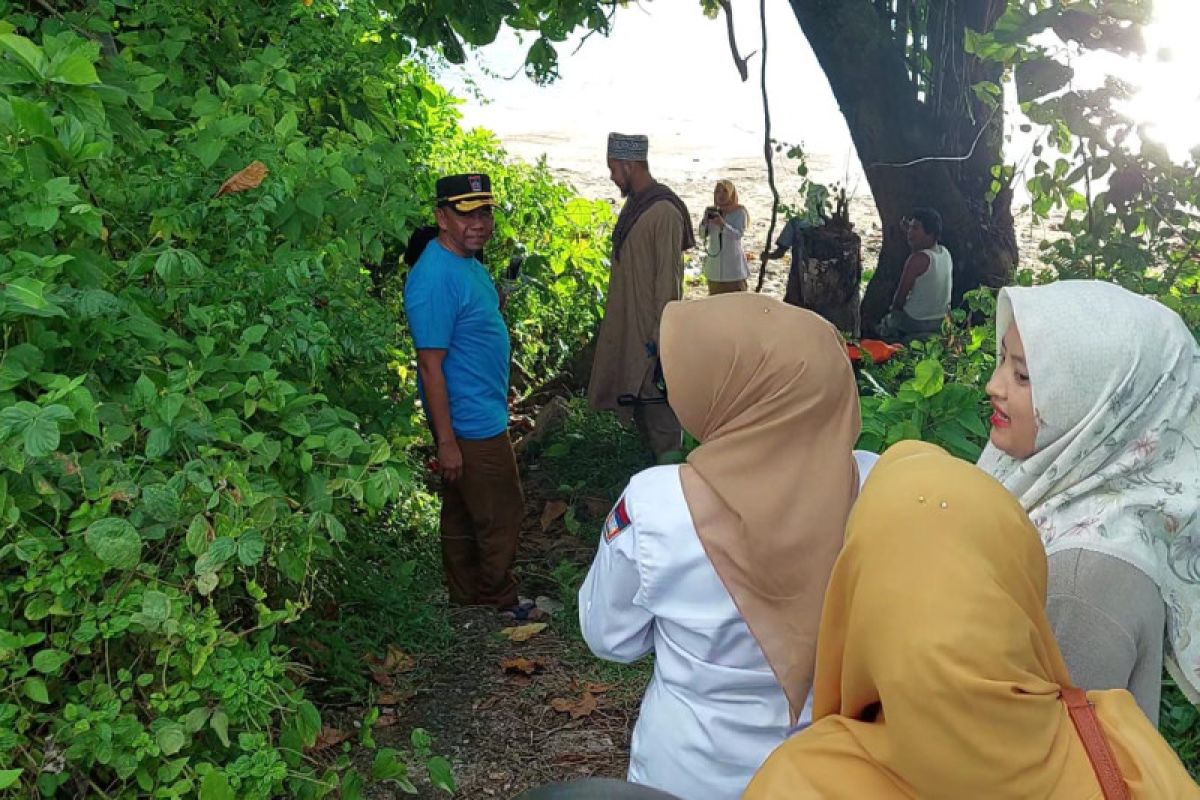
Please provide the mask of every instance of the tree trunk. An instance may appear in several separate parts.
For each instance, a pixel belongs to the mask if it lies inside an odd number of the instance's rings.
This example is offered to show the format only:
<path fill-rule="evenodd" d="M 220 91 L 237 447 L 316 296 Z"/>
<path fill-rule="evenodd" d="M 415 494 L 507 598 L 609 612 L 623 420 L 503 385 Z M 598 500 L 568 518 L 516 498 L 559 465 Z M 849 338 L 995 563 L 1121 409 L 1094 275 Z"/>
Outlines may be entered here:
<path fill-rule="evenodd" d="M 861 237 L 854 231 L 849 219 L 847 198 L 844 189 L 836 198 L 836 211 L 820 227 L 803 228 L 799 257 L 789 273 L 785 302 L 811 310 L 823 317 L 849 336 L 857 339 L 860 335 L 860 287 L 862 274 Z"/>
<path fill-rule="evenodd" d="M 963 49 L 967 29 L 989 31 L 1005 8 L 1005 0 L 914 0 L 906 4 L 892 0 L 790 0 L 793 11 L 825 73 L 846 120 L 881 218 L 883 242 L 878 265 L 862 303 L 862 326 L 870 333 L 889 308 L 908 250 L 902 219 L 916 207 L 935 207 L 945 220 L 942 240 L 954 256 L 954 302 L 979 285 L 999 286 L 1009 282 L 1018 256 L 1011 209 L 1011 190 L 1004 186 L 992 200 L 987 197 L 993 182 L 992 167 L 1002 163 L 1003 125 L 1000 99 L 994 109 L 977 98 L 972 87 L 981 80 L 1000 84 L 1000 67 L 976 59 Z"/>

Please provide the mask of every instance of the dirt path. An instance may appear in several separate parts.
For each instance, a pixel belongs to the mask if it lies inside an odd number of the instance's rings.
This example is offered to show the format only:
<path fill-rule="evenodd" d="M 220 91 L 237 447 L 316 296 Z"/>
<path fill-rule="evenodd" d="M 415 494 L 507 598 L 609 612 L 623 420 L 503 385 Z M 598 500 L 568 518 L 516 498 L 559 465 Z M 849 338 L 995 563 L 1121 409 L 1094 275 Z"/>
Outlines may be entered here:
<path fill-rule="evenodd" d="M 453 610 L 454 645 L 433 663 L 419 664 L 404 680 L 416 693 L 399 709 L 395 723 L 375 734 L 380 745 L 406 749 L 410 730 L 424 727 L 434 738 L 434 750 L 452 762 L 459 798 L 510 798 L 531 787 L 586 776 L 623 777 L 627 768 L 629 739 L 649 668 L 609 666 L 592 658 L 579 638 L 574 604 L 566 587 L 577 585 L 593 555 L 593 546 L 566 530 L 565 520 L 557 517 L 543 530 L 542 515 L 556 495 L 535 472 L 526 481 L 526 516 L 518 562 L 523 596 L 547 595 L 565 604 L 526 642 L 513 641 L 501 633 L 507 624 L 488 608 Z M 576 503 L 581 530 L 598 530 L 597 511 L 602 519 L 608 505 L 595 498 Z M 448 797 L 420 779 L 418 798 Z M 393 797 L 385 790 L 376 790 L 370 797 Z"/>

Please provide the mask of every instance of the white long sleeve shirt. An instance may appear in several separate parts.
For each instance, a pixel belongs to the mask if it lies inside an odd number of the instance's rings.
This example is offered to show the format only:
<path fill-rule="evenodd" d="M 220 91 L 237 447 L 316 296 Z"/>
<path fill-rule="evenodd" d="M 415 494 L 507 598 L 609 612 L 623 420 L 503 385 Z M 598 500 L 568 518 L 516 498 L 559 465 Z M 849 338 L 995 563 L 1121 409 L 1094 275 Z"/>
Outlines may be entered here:
<path fill-rule="evenodd" d="M 654 651 L 655 666 L 633 735 L 628 780 L 672 793 L 685 800 L 736 800 L 766 757 L 789 733 L 789 704 L 765 657 L 703 549 L 684 499 L 678 466 L 660 466 L 636 474 L 607 521 L 597 555 L 579 594 L 580 621 L 585 640 L 596 656 L 626 664 Z M 862 480 L 876 460 L 875 454 L 855 452 Z M 811 695 L 800 718 L 801 727 L 811 722 Z"/>
<path fill-rule="evenodd" d="M 743 237 L 748 221 L 748 214 L 744 209 L 739 208 L 730 212 L 725 218 L 724 227 L 702 221 L 700 225 L 705 253 L 703 271 L 704 277 L 710 281 L 729 282 L 749 279 L 749 267 L 743 248 Z"/>

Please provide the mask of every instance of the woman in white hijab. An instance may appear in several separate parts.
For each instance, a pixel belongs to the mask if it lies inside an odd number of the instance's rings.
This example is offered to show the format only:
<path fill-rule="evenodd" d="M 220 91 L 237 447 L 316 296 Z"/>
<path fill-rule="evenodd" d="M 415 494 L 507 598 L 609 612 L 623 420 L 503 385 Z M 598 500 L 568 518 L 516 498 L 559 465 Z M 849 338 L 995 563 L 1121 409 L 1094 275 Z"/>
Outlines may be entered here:
<path fill-rule="evenodd" d="M 1200 348 L 1178 315 L 1157 302 L 1103 281 L 1064 281 L 1042 286 L 1001 290 L 997 310 L 998 363 L 987 390 L 994 406 L 990 443 L 978 463 L 1016 495 L 1040 532 L 1049 557 L 1048 613 L 1073 680 L 1084 689 L 1129 688 L 1150 720 L 1157 722 L 1164 654 L 1173 678 L 1194 703 L 1200 700 Z"/>

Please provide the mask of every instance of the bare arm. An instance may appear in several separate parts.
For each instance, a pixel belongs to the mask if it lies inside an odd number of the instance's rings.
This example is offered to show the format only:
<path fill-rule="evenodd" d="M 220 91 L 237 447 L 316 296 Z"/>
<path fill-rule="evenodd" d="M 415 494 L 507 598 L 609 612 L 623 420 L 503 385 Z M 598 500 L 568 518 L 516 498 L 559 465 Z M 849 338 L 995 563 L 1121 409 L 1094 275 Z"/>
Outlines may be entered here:
<path fill-rule="evenodd" d="M 893 299 L 891 306 L 892 310 L 901 309 L 907 300 L 917 279 L 930 268 L 930 256 L 922 251 L 910 255 L 904 266 L 900 282 Z"/>
<path fill-rule="evenodd" d="M 462 472 L 462 456 L 454 433 L 450 411 L 448 390 L 442 367 L 447 351 L 443 349 L 419 349 L 418 354 L 418 368 L 425 396 L 425 401 L 438 447 L 438 459 L 443 478 L 452 482 L 458 479 Z"/>

